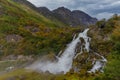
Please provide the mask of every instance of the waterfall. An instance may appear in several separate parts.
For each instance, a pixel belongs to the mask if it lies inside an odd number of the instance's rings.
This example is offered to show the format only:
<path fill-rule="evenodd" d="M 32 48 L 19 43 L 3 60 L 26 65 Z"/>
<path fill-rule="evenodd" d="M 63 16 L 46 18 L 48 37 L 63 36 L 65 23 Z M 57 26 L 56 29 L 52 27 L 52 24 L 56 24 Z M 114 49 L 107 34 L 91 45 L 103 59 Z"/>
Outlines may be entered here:
<path fill-rule="evenodd" d="M 48 61 L 36 63 L 30 66 L 29 68 L 31 68 L 31 69 L 44 72 L 49 71 L 51 73 L 55 74 L 63 72 L 64 74 L 68 72 L 72 67 L 73 60 L 75 56 L 76 53 L 75 50 L 78 43 L 78 42 L 82 42 L 80 40 L 80 38 L 83 38 L 85 41 L 85 48 L 88 52 L 89 50 L 89 44 L 88 39 L 90 38 L 87 37 L 87 33 L 89 29 L 85 29 L 84 32 L 80 33 L 79 34 L 77 38 L 74 37 L 77 35 L 74 36 L 72 41 L 67 47 L 60 57 L 58 56 L 57 55 L 58 61 L 56 62 L 52 62 Z"/>
<path fill-rule="evenodd" d="M 78 55 L 83 53 L 84 51 L 84 50 L 88 52 L 90 51 L 90 47 L 88 46 L 90 46 L 90 42 L 91 38 L 87 36 L 87 33 L 89 29 L 85 29 L 83 32 L 79 33 L 78 37 L 76 34 L 74 35 L 76 36 L 74 36 L 72 41 L 69 44 L 65 50 L 66 51 L 60 51 L 58 55 L 57 57 L 56 55 L 57 61 L 42 61 L 42 62 L 40 61 L 35 63 L 28 67 L 26 68 L 31 69 L 38 71 L 46 72 L 48 71 L 53 74 L 57 74 L 62 73 L 67 74 L 65 73 L 69 72 L 72 67 L 73 59 L 75 59 Z M 103 57 L 98 54 L 96 55 L 98 55 L 103 58 L 101 60 L 99 60 L 95 61 L 95 63 L 93 67 L 90 71 L 88 71 L 89 73 L 94 72 L 104 66 L 103 65 L 102 63 L 101 63 L 103 59 L 105 60 L 105 57 L 104 59 Z M 78 44 L 78 43 L 83 44 L 81 39 L 80 38 L 84 39 L 84 48 L 83 45 L 78 45 L 81 47 L 81 51 L 80 53 L 76 55 L 76 48 Z M 77 38 L 75 37 L 77 36 Z"/>
<path fill-rule="evenodd" d="M 97 53 L 94 53 L 98 56 L 102 58 L 94 61 L 93 62 L 93 66 L 91 70 L 87 72 L 90 73 L 95 73 L 97 71 L 103 72 L 103 69 L 107 61 L 107 59 Z"/>

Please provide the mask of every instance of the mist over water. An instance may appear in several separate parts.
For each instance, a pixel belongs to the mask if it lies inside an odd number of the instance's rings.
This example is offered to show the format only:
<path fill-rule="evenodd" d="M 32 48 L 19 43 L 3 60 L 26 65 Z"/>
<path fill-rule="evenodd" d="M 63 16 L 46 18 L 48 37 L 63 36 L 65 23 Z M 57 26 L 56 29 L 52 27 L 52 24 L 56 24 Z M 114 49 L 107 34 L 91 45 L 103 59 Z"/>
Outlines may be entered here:
<path fill-rule="evenodd" d="M 82 45 L 78 45 L 81 46 L 81 52 L 79 53 L 83 53 L 83 50 L 87 50 L 85 51 L 89 52 L 90 48 L 89 49 L 90 43 L 90 39 L 87 35 L 87 33 L 89 29 L 85 29 L 84 32 L 79 33 L 78 37 L 76 38 L 75 39 L 76 35 L 74 36 L 72 41 L 67 47 L 60 57 L 58 55 L 57 58 L 59 60 L 55 61 L 51 62 L 53 61 L 41 61 L 43 62 L 39 61 L 26 68 L 34 70 L 40 72 L 38 71 L 42 72 L 46 72 L 48 71 L 53 74 L 57 74 L 62 73 L 67 74 L 65 73 L 69 72 L 72 67 L 73 59 L 77 58 L 76 57 L 75 54 L 76 56 L 76 51 L 75 51 L 78 44 L 78 43 L 82 43 L 83 42 L 79 39 L 82 38 L 83 38 L 85 42 L 84 44 L 85 46 L 83 47 Z M 93 72 L 102 67 L 101 62 L 97 61 L 96 63 L 91 70 L 91 71 L 88 72 Z"/>
<path fill-rule="evenodd" d="M 88 36 L 87 38 L 87 33 L 89 29 L 86 29 L 84 32 L 80 33 L 79 34 L 77 38 L 74 37 L 73 40 L 67 47 L 60 57 L 58 57 L 58 61 L 54 62 L 46 61 L 42 62 L 38 62 L 34 64 L 29 67 L 30 68 L 34 70 L 45 72 L 48 71 L 51 73 L 55 74 L 63 72 L 64 74 L 69 71 L 72 67 L 73 59 L 74 58 L 76 53 L 75 50 L 78 43 L 78 42 L 82 42 L 80 40 L 80 38 L 82 38 L 86 41 L 86 45 L 85 46 L 87 47 L 85 47 L 88 52 L 89 50 L 89 44 L 87 42 Z"/>

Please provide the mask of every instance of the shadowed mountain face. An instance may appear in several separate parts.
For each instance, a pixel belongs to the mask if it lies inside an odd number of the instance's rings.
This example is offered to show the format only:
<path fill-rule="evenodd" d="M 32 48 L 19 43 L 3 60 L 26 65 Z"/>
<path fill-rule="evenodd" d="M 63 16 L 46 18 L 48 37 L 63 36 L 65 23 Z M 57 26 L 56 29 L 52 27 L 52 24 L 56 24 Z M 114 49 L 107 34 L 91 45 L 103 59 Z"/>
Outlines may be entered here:
<path fill-rule="evenodd" d="M 76 20 L 77 18 L 79 23 L 80 22 L 86 25 L 93 24 L 95 24 L 97 20 L 96 18 L 93 18 L 87 14 L 79 10 L 74 10 L 73 12 L 72 10 L 72 15 Z"/>
<path fill-rule="evenodd" d="M 13 1 L 26 5 L 35 10 L 38 11 L 37 7 L 30 2 L 26 0 L 13 0 Z"/>
<path fill-rule="evenodd" d="M 44 7 L 38 7 L 38 12 L 42 14 L 44 16 L 50 19 L 55 18 L 53 14 L 48 8 Z"/>
<path fill-rule="evenodd" d="M 19 2 L 23 4 L 26 4 L 27 5 L 41 14 L 46 17 L 53 21 L 59 21 L 61 23 L 65 24 L 65 25 L 74 27 L 75 26 L 79 26 L 83 25 L 87 26 L 91 24 L 95 24 L 97 21 L 97 19 L 90 16 L 82 11 L 78 10 L 76 10 L 72 11 L 64 7 L 60 7 L 52 11 L 51 12 L 48 8 L 44 7 L 37 7 L 35 6 L 31 3 L 25 0 L 13 0 Z"/>
<path fill-rule="evenodd" d="M 53 17 L 66 24 L 70 26 L 75 26 L 86 25 L 95 24 L 97 20 L 96 18 L 93 18 L 87 14 L 79 10 L 70 11 L 69 9 L 62 7 L 60 7 L 52 11 L 51 11 L 45 7 L 40 7 L 38 8 L 40 13 L 42 13 L 44 16 L 48 17 L 48 16 L 53 18 Z"/>

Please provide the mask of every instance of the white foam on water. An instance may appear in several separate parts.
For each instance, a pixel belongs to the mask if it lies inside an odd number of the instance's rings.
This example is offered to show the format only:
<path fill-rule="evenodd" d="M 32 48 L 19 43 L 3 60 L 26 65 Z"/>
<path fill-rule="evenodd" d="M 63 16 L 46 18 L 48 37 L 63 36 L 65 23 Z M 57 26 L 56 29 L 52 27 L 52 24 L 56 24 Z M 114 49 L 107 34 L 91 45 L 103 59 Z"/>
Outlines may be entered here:
<path fill-rule="evenodd" d="M 41 61 L 36 62 L 30 66 L 26 68 L 29 69 L 35 70 L 39 72 L 39 71 L 46 72 L 48 71 L 53 74 L 57 74 L 62 73 L 67 74 L 65 73 L 69 72 L 72 67 L 73 59 L 75 59 L 78 55 L 83 53 L 84 52 L 83 49 L 87 51 L 88 53 L 90 50 L 90 42 L 91 38 L 87 36 L 87 33 L 89 29 L 85 29 L 84 32 L 79 33 L 78 37 L 76 39 L 76 35 L 74 36 L 72 41 L 67 47 L 63 53 L 62 52 L 62 51 L 61 50 L 59 54 L 57 55 L 60 55 L 55 57 L 59 60 L 55 61 L 51 62 L 52 61 L 45 61 L 41 62 Z M 96 53 L 97 57 L 98 56 L 102 58 L 99 60 L 97 60 L 95 61 L 93 66 L 91 70 L 87 72 L 91 73 L 94 73 L 99 70 L 103 71 L 102 70 L 103 66 L 104 68 L 105 63 L 107 60 L 102 56 Z M 81 39 L 79 38 L 83 38 L 85 42 L 84 45 L 85 45 L 83 48 L 83 45 L 78 45 L 81 47 L 81 51 L 80 53 L 76 55 L 76 51 L 75 51 L 78 44 L 79 43 L 83 42 L 79 40 Z M 62 56 L 61 54 L 62 53 Z"/>
<path fill-rule="evenodd" d="M 100 59 L 99 59 L 95 61 L 94 60 L 94 64 L 91 70 L 90 68 L 90 72 L 89 70 L 88 73 L 96 73 L 94 72 L 99 71 L 103 72 L 103 69 L 107 61 L 108 60 L 99 54 L 98 53 L 94 53 L 98 56 L 102 58 Z"/>
<path fill-rule="evenodd" d="M 85 31 L 81 33 L 80 32 L 77 38 L 74 37 L 77 35 L 74 36 L 72 41 L 67 47 L 60 57 L 56 57 L 58 58 L 58 61 L 56 62 L 45 61 L 43 62 L 38 62 L 28 67 L 30 69 L 31 69 L 44 72 L 49 71 L 50 73 L 57 74 L 63 72 L 64 74 L 68 72 L 69 72 L 69 71 L 72 67 L 73 59 L 76 53 L 75 50 L 78 43 L 79 41 L 80 43 L 80 38 L 83 38 L 85 41 L 85 48 L 88 52 L 89 50 L 89 40 L 88 42 L 89 37 L 87 37 L 87 33 L 89 29 L 85 29 Z"/>

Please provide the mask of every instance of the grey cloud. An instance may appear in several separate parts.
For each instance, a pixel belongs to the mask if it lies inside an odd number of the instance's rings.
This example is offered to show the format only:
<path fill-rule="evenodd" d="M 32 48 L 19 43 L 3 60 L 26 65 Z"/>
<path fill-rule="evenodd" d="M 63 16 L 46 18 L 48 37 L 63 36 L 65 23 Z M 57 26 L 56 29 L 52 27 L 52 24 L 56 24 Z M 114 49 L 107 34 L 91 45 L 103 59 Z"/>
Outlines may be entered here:
<path fill-rule="evenodd" d="M 119 10 L 120 6 L 120 0 L 27 0 L 33 3 L 37 6 L 45 6 L 52 10 L 53 9 L 58 8 L 56 7 L 64 6 L 72 10 L 78 9 L 83 11 L 91 15 L 100 19 L 101 18 L 97 16 L 101 16 L 103 15 L 103 17 L 107 18 L 111 16 L 112 14 L 116 13 L 120 14 L 120 8 Z M 107 15 L 107 16 L 108 17 L 104 16 L 105 15 Z M 110 14 L 108 15 L 106 14 Z"/>

